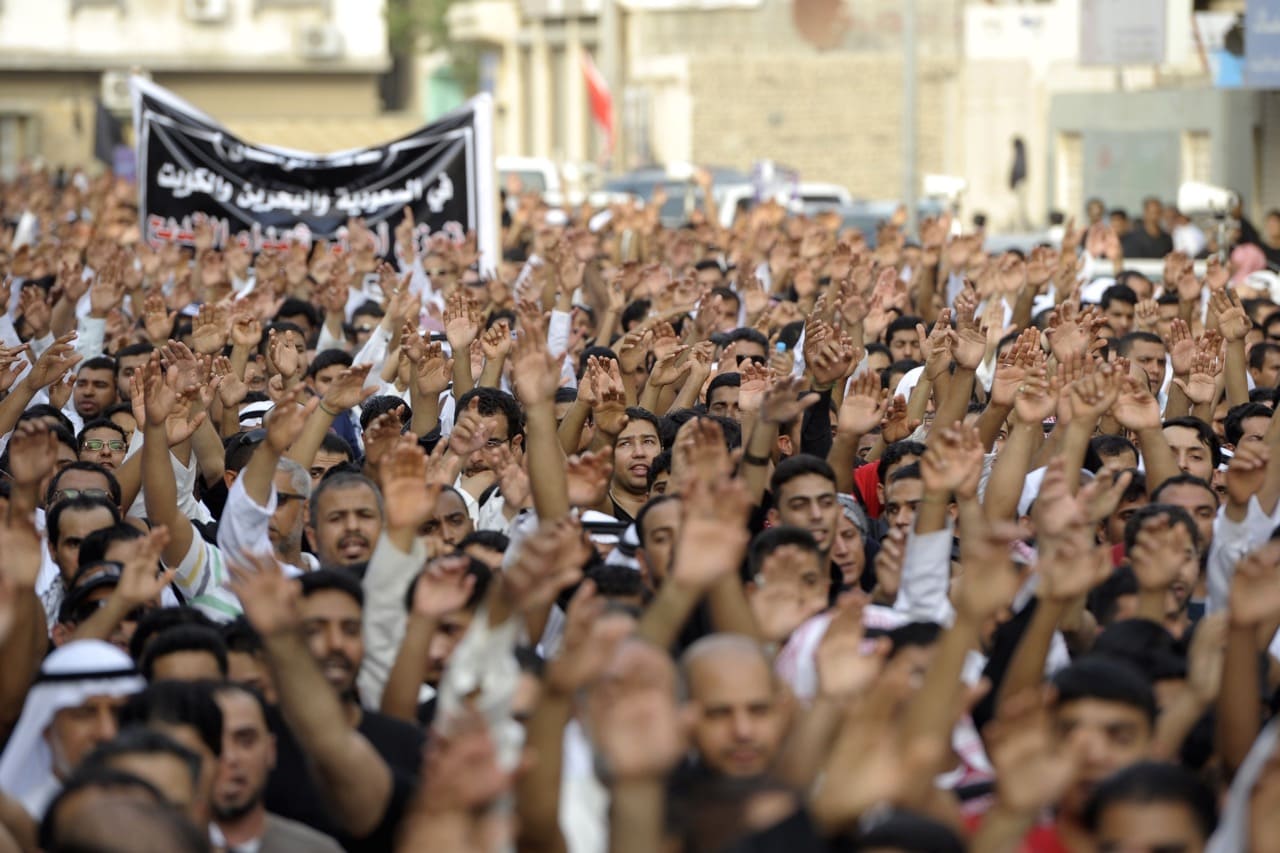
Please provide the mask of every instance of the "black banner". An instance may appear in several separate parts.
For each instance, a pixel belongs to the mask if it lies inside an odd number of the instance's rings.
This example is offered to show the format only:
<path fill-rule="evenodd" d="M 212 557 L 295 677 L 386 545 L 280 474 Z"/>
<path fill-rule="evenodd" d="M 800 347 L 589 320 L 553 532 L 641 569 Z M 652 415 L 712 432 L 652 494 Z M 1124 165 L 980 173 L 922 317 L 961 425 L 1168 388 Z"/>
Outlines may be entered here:
<path fill-rule="evenodd" d="M 497 268 L 490 100 L 486 95 L 404 137 L 382 145 L 322 155 L 244 142 L 179 97 L 143 78 L 133 78 L 133 91 L 140 215 L 147 241 L 193 243 L 192 225 L 205 215 L 214 224 L 216 246 L 235 240 L 253 251 L 322 239 L 347 247 L 348 220 L 361 217 L 378 239 L 378 254 L 390 257 L 395 250 L 394 234 L 407 206 L 414 214 L 419 251 L 429 236 L 443 232 L 458 240 L 475 231 L 483 268 Z"/>

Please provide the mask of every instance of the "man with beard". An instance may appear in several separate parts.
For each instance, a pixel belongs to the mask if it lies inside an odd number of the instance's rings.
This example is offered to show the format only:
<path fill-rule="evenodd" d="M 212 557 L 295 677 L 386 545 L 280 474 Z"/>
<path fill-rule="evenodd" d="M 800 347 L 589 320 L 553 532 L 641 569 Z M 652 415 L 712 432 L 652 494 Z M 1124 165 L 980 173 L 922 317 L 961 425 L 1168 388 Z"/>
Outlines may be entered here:
<path fill-rule="evenodd" d="M 72 394 L 72 407 L 63 411 L 72 418 L 77 428 L 83 428 L 84 423 L 101 417 L 104 410 L 117 402 L 116 365 L 115 360 L 104 355 L 87 360 L 78 368 Z"/>
<path fill-rule="evenodd" d="M 223 715 L 223 746 L 222 759 L 213 795 L 213 818 L 230 852 L 255 850 L 259 853 L 283 853 L 288 850 L 306 853 L 336 853 L 341 849 L 333 839 L 302 824 L 267 812 L 263 800 L 268 778 L 276 764 L 276 740 L 268 727 L 266 706 L 260 696 L 246 687 L 230 684 L 217 688 L 216 698 Z"/>
<path fill-rule="evenodd" d="M 459 397 L 455 406 L 460 418 L 469 411 L 479 418 L 473 428 L 486 434 L 485 446 L 469 454 L 454 485 L 467 504 L 467 509 L 474 522 L 480 522 L 481 499 L 496 482 L 496 473 L 489 467 L 486 451 L 505 445 L 515 454 L 519 454 L 523 446 L 524 438 L 523 414 L 517 401 L 509 394 L 490 387 L 479 386 Z"/>
<path fill-rule="evenodd" d="M 309 514 L 306 529 L 321 565 L 327 567 L 348 567 L 368 562 L 380 534 L 383 521 L 382 495 L 372 480 L 353 472 L 342 472 L 323 480 L 310 497 Z"/>
<path fill-rule="evenodd" d="M 363 619 L 364 596 L 359 581 L 349 573 L 341 570 L 321 569 L 301 576 L 301 599 L 298 604 L 304 636 L 312 657 L 341 701 L 348 724 L 361 734 L 394 772 L 410 778 L 417 774 L 421 757 L 422 733 L 418 728 L 380 713 L 362 708 L 356 686 L 356 678 L 364 658 Z M 268 786 L 266 802 L 269 809 L 317 828 L 328 827 L 330 819 L 322 804 L 322 799 L 309 780 L 306 760 L 297 743 L 282 728 L 273 726 L 279 739 L 277 765 Z"/>

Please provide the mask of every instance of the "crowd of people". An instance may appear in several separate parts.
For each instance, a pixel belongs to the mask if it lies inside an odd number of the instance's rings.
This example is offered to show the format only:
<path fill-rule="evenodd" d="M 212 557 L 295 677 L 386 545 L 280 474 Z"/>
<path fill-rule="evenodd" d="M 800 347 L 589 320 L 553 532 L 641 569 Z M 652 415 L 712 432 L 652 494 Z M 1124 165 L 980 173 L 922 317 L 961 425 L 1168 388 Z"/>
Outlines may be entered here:
<path fill-rule="evenodd" d="M 507 195 L 499 268 L 481 270 L 473 240 L 417 239 L 410 215 L 385 259 L 365 223 L 351 221 L 342 239 L 256 253 L 196 221 L 188 245 L 148 243 L 139 227 L 135 188 L 120 178 L 27 171 L 1 187 L 0 329 L 0 851 L 391 851 L 626 853 L 749 851 L 1269 851 L 1280 841 L 1280 770 L 1275 713 L 1280 682 L 1280 313 L 1261 235 L 1243 222 L 1201 262 L 1176 245 L 1154 201 L 1130 238 L 1095 204 L 1053 244 L 995 256 L 944 217 L 907 234 L 896 217 L 868 235 L 761 203 L 726 229 L 698 210 L 682 228 L 662 228 L 653 204 L 553 213 L 535 195 Z M 1126 246 L 1163 258 L 1163 276 L 1126 267 Z"/>

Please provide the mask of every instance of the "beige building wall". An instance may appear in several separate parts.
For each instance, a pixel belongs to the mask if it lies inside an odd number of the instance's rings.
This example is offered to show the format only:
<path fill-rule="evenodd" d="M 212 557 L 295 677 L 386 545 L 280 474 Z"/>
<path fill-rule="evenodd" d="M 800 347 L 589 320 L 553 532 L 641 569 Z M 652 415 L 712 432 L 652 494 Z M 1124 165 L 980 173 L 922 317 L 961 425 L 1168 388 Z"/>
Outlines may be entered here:
<path fill-rule="evenodd" d="M 902 64 L 895 55 L 839 54 L 813 55 L 693 58 L 689 66 L 692 99 L 692 154 L 695 161 L 748 169 L 755 160 L 767 157 L 798 170 L 804 179 L 844 184 L 857 196 L 880 198 L 900 196 L 902 188 Z M 947 96 L 956 68 L 954 63 L 922 59 L 919 66 L 918 100 L 918 174 L 944 171 L 949 161 L 949 105 Z"/>

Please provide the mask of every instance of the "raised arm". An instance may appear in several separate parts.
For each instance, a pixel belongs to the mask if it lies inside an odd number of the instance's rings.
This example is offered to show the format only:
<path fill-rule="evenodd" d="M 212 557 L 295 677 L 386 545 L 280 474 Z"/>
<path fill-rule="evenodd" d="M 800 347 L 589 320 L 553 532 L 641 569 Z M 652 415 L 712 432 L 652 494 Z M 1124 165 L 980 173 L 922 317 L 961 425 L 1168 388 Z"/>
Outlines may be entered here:
<path fill-rule="evenodd" d="M 364 736 L 350 726 L 339 698 L 323 676 L 304 639 L 294 583 L 284 576 L 279 564 L 271 557 L 245 553 L 230 565 L 233 575 L 232 589 L 244 604 L 246 618 L 262 638 L 264 651 L 272 671 L 280 705 L 289 728 L 308 758 L 313 777 L 340 827 L 356 839 L 366 837 L 381 824 L 391 800 L 393 783 L 391 770 Z"/>
<path fill-rule="evenodd" d="M 308 415 L 301 433 L 288 450 L 287 457 L 299 463 L 303 468 L 310 469 L 316 454 L 335 419 L 373 394 L 374 388 L 364 388 L 371 365 L 361 365 L 345 369 L 333 379 L 319 403 Z"/>
<path fill-rule="evenodd" d="M 564 456 L 558 437 L 554 406 L 555 393 L 558 388 L 561 358 L 551 356 L 542 337 L 535 331 L 526 330 L 519 333 L 511 364 L 516 394 L 526 413 L 526 443 L 530 485 L 534 507 L 540 520 L 553 521 L 567 515 L 570 509 Z"/>

